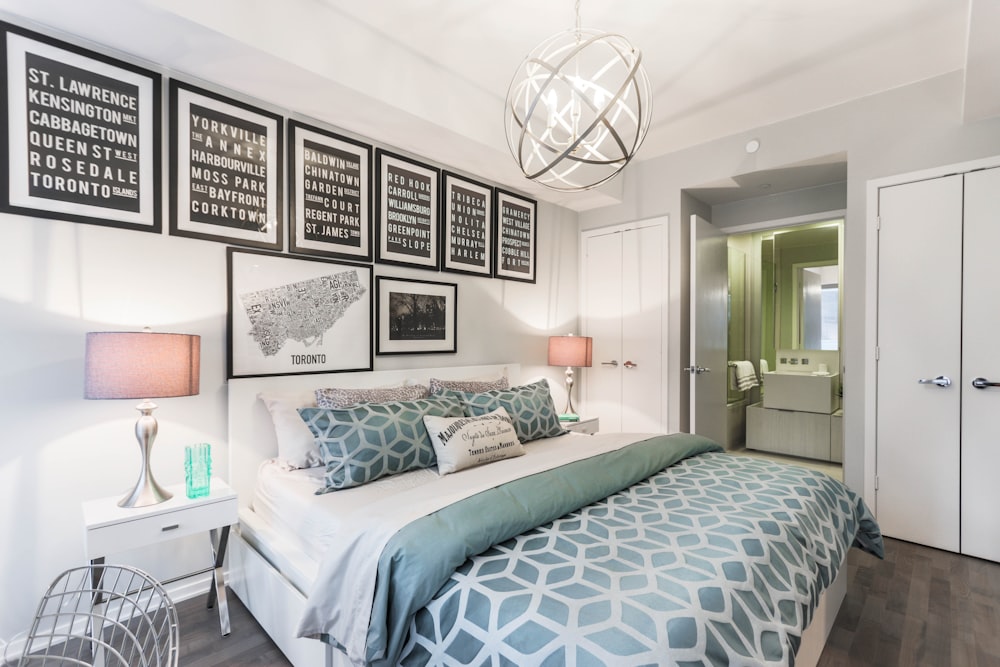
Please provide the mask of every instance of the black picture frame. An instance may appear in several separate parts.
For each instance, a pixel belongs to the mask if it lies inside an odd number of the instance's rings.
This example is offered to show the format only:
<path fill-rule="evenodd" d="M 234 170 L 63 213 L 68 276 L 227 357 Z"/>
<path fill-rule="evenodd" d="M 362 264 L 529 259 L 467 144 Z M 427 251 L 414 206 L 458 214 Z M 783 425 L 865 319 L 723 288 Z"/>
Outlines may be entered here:
<path fill-rule="evenodd" d="M 376 231 L 377 250 L 376 262 L 421 268 L 437 271 L 439 259 L 439 190 L 440 170 L 382 149 L 376 149 L 377 210 Z"/>
<path fill-rule="evenodd" d="M 440 266 L 442 271 L 489 277 L 493 275 L 494 258 L 493 245 L 494 241 L 493 222 L 494 187 L 448 171 L 442 171 L 441 197 Z"/>
<path fill-rule="evenodd" d="M 532 283 L 536 283 L 537 211 L 537 202 L 517 194 L 496 188 L 495 214 L 496 218 L 495 265 L 494 274 L 497 278 Z"/>
<path fill-rule="evenodd" d="M 162 229 L 162 181 L 161 158 L 162 79 L 159 73 L 1 21 L 0 60 L 5 82 L 0 84 L 2 124 L 0 139 L 4 159 L 0 176 L 0 210 L 15 214 L 160 233 Z"/>
<path fill-rule="evenodd" d="M 227 251 L 227 330 L 228 334 L 227 371 L 229 378 L 372 370 L 372 266 L 368 265 L 289 255 L 275 252 L 229 247 Z"/>
<path fill-rule="evenodd" d="M 281 250 L 283 246 L 282 199 L 283 177 L 282 173 L 284 124 L 282 116 L 172 78 L 170 86 L 170 234 L 264 249 Z"/>
<path fill-rule="evenodd" d="M 457 284 L 382 276 L 376 276 L 376 354 L 380 356 L 389 355 L 451 353 L 457 352 Z"/>
<path fill-rule="evenodd" d="M 373 260 L 371 198 L 371 176 L 372 146 L 296 120 L 288 120 L 289 219 L 289 252 L 368 262 Z"/>

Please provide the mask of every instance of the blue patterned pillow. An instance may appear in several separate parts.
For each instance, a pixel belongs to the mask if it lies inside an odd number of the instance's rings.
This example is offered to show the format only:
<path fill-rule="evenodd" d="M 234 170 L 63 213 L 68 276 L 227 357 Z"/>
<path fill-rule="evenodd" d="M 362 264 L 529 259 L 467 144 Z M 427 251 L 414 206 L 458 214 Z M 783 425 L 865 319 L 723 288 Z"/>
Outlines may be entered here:
<path fill-rule="evenodd" d="M 443 396 L 411 401 L 360 405 L 342 409 L 320 408 L 300 408 L 299 413 L 314 436 L 326 470 L 324 476 L 325 488 L 316 493 L 322 493 L 361 485 L 384 476 L 435 465 L 437 459 L 423 420 L 424 415 L 447 417 L 465 416 L 461 404 L 453 397 Z"/>
<path fill-rule="evenodd" d="M 465 407 L 466 413 L 470 416 L 478 416 L 486 414 L 502 406 L 510 416 L 519 440 L 523 443 L 542 438 L 564 435 L 567 431 L 562 428 L 552 399 L 547 381 L 543 379 L 534 383 L 505 390 L 494 390 L 475 394 L 450 390 L 442 394 L 457 396 Z"/>

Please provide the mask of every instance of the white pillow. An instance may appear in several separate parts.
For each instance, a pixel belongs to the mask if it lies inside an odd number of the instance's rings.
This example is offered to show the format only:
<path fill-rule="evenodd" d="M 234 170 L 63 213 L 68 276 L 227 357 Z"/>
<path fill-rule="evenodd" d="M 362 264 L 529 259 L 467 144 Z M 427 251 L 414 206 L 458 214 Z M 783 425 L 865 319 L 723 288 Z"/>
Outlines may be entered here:
<path fill-rule="evenodd" d="M 306 468 L 320 466 L 323 462 L 313 436 L 310 430 L 297 411 L 300 407 L 316 407 L 315 389 L 296 392 L 260 392 L 257 397 L 266 405 L 274 425 L 278 447 L 278 458 L 280 463 L 289 468 Z"/>
<path fill-rule="evenodd" d="M 424 416 L 423 420 L 430 437 L 437 459 L 438 473 L 442 475 L 508 458 L 520 456 L 525 453 L 522 443 L 518 439 L 511 419 L 504 408 L 500 407 L 482 416 L 453 418 L 430 416 Z"/>

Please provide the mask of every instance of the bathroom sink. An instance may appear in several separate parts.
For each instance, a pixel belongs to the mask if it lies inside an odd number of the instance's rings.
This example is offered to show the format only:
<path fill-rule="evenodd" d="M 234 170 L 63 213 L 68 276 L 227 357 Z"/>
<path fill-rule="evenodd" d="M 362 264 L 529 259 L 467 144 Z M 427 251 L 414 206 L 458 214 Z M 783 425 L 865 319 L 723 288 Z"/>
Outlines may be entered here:
<path fill-rule="evenodd" d="M 819 374 L 809 371 L 773 371 L 764 374 L 763 403 L 765 408 L 770 408 L 827 414 L 831 414 L 840 407 L 837 392 L 839 374 Z"/>

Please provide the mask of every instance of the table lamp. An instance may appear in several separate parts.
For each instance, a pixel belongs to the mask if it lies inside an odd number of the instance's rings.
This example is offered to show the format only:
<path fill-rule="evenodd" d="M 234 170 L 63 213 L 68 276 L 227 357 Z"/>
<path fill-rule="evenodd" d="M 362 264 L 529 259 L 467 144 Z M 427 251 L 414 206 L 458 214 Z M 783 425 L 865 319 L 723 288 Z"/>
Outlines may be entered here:
<path fill-rule="evenodd" d="M 574 367 L 592 367 L 592 338 L 569 334 L 562 336 L 549 336 L 548 353 L 548 364 L 554 366 L 565 366 L 567 401 L 565 412 L 558 417 L 564 421 L 576 421 L 580 418 L 576 414 L 572 402 L 572 389 L 574 381 Z"/>
<path fill-rule="evenodd" d="M 157 433 L 157 422 L 152 413 L 158 406 L 148 399 L 197 395 L 199 391 L 200 361 L 200 336 L 169 333 L 154 333 L 148 330 L 141 332 L 87 332 L 85 363 L 85 399 L 142 399 L 136 408 L 141 414 L 135 425 L 135 432 L 141 452 L 141 466 L 139 478 L 131 492 L 119 501 L 118 506 L 130 508 L 153 505 L 169 499 L 171 495 L 154 480 L 150 465 L 150 452 Z"/>

